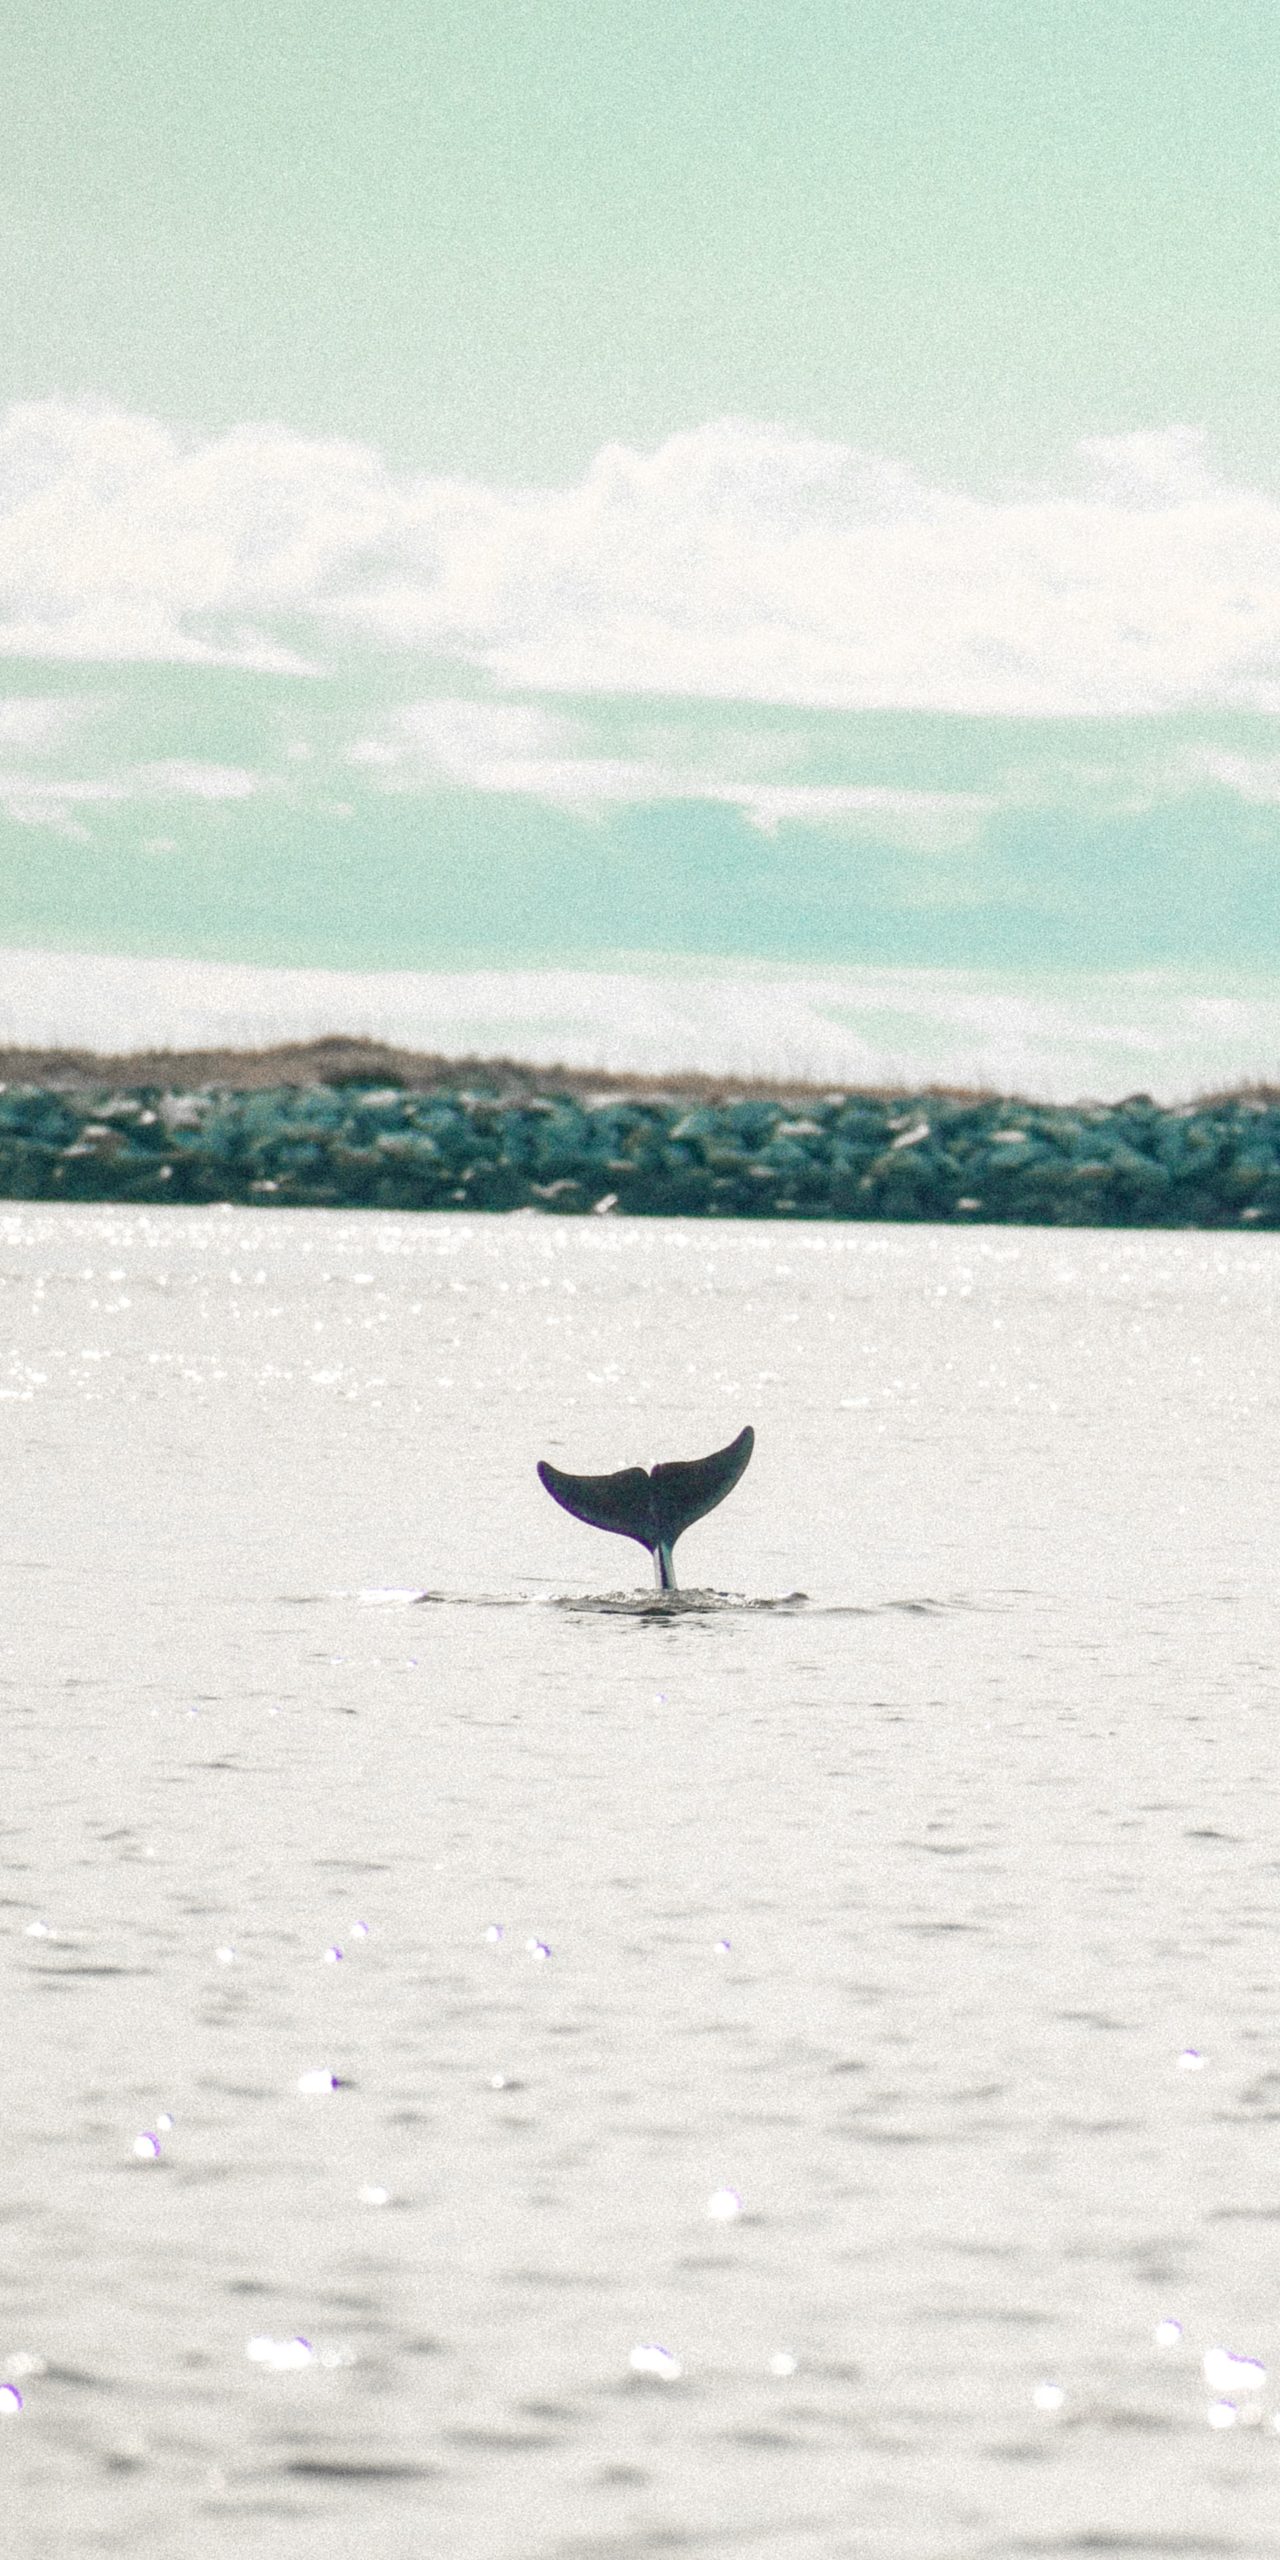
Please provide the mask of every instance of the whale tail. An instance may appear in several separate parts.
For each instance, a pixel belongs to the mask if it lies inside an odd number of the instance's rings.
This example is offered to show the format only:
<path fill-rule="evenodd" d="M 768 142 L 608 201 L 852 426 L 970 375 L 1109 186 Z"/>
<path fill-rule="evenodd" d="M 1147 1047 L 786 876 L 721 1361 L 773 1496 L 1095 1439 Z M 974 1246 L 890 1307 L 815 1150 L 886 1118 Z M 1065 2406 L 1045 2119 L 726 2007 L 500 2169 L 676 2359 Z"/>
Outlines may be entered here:
<path fill-rule="evenodd" d="M 676 1589 L 671 1551 L 682 1532 L 719 1504 L 736 1485 L 751 1458 L 755 1433 L 748 1425 L 728 1446 L 696 1461 L 661 1463 L 649 1471 L 636 1467 L 597 1477 L 568 1474 L 543 1461 L 536 1468 L 543 1486 L 564 1509 L 586 1524 L 634 1539 L 653 1554 L 658 1588 Z"/>

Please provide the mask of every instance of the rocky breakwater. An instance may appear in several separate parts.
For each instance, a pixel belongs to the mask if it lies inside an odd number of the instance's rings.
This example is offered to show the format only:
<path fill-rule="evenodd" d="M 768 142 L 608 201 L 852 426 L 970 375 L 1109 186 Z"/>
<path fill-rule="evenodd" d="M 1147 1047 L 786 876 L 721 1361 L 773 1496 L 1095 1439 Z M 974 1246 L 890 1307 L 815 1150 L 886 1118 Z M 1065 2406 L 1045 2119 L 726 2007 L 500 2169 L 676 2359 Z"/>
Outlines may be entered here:
<path fill-rule="evenodd" d="M 221 1085 L 181 1091 L 11 1083 L 0 1087 L 0 1192 L 14 1199 L 286 1205 L 649 1215 L 1249 1228 L 1280 1227 L 1280 1091 L 1245 1092 L 1173 1108 L 1137 1095 L 1115 1105 L 1044 1106 L 977 1095 L 840 1093 L 785 1099 L 757 1094 L 691 1100 L 673 1094 L 555 1090 L 542 1092 L 293 1084 L 249 1091 Z"/>

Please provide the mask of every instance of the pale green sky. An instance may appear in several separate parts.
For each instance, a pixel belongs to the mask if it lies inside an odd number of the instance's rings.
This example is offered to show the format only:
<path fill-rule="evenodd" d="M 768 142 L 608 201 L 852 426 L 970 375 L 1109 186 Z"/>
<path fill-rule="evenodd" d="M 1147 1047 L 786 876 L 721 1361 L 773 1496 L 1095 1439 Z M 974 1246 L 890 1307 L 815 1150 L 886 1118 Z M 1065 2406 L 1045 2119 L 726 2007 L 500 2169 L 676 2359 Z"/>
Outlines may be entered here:
<path fill-rule="evenodd" d="M 0 0 L 0 941 L 402 966 L 627 949 L 1006 965 L 1280 964 L 1280 7 L 1277 0 Z"/>
<path fill-rule="evenodd" d="M 966 479 L 1039 471 L 1064 442 L 1185 420 L 1208 429 L 1226 463 L 1272 481 L 1280 394 L 1277 210 L 1280 15 L 1274 0 L 37 0 L 0 6 L 0 398 L 89 393 L 202 427 L 261 417 L 377 441 L 398 461 L 507 479 L 571 477 L 609 437 L 645 442 L 726 412 L 784 420 Z"/>

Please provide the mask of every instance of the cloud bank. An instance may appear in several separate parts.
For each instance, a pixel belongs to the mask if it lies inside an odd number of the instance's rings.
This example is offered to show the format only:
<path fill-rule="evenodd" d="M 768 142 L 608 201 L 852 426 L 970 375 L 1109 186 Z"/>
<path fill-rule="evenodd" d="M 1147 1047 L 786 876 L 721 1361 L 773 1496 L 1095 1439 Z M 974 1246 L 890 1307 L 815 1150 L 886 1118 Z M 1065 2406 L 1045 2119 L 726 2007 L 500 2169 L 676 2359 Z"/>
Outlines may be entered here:
<path fill-rule="evenodd" d="M 455 1056 L 504 1055 L 631 1073 L 707 1072 L 915 1086 L 934 1079 L 1070 1100 L 1145 1090 L 1170 1101 L 1254 1074 L 1272 1075 L 1280 1048 L 1280 992 L 1240 973 L 1213 978 L 1176 971 L 1028 976 L 1014 991 L 998 973 L 952 969 L 719 967 L 362 972 L 266 968 L 0 948 L 0 1042 L 41 1046 L 86 1044 L 111 1053 L 148 1043 L 167 1047 L 254 1046 L 341 1031 Z"/>
<path fill-rule="evenodd" d="M 853 712 L 894 710 L 1012 718 L 1128 717 L 1194 709 L 1272 714 L 1280 708 L 1280 504 L 1265 492 L 1225 484 L 1197 431 L 1182 427 L 1082 444 L 1054 482 L 988 497 L 929 485 L 894 462 L 781 427 L 726 419 L 674 436 L 651 454 L 608 445 L 574 488 L 521 490 L 391 470 L 372 448 L 254 425 L 202 440 L 106 406 L 52 402 L 11 407 L 0 426 L 0 651 L 50 661 L 153 661 L 286 672 L 320 671 L 353 642 L 393 658 L 427 655 L 526 694 L 642 695 Z"/>
<path fill-rule="evenodd" d="M 609 446 L 569 489 L 509 489 L 394 470 L 372 449 L 258 425 L 203 439 L 101 406 L 45 402 L 0 419 L 0 727 L 0 941 L 374 967 L 599 957 L 620 952 L 1018 967 L 1280 962 L 1280 502 L 1222 479 L 1201 436 L 1187 427 L 1084 444 L 1044 484 L 991 495 L 933 487 L 895 463 L 773 425 L 714 421 L 645 453 Z"/>

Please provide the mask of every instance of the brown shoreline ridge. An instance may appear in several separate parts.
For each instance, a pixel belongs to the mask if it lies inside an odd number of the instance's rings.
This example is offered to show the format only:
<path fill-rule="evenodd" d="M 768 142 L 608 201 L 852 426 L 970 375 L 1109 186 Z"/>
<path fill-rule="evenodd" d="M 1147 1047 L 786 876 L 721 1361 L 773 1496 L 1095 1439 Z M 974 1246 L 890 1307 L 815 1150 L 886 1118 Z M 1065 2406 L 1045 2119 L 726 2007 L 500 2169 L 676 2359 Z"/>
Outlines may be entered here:
<path fill-rule="evenodd" d="M 315 1087 L 382 1086 L 422 1092 L 465 1090 L 502 1100 L 560 1093 L 578 1099 L 591 1095 L 714 1102 L 735 1097 L 807 1102 L 827 1094 L 865 1092 L 885 1098 L 924 1092 L 960 1099 L 994 1100 L 994 1089 L 930 1085 L 853 1086 L 834 1079 L 778 1078 L 674 1070 L 664 1075 L 629 1074 L 607 1069 L 414 1051 L 355 1036 L 326 1035 L 308 1042 L 289 1042 L 261 1049 L 156 1049 L 107 1054 L 67 1047 L 0 1047 L 0 1084 L 39 1086 L 52 1091 L 159 1090 L 174 1092 L 216 1089 L 243 1092 Z"/>
<path fill-rule="evenodd" d="M 213 1090 L 245 1092 L 322 1087 L 395 1087 L 408 1092 L 467 1092 L 501 1101 L 555 1095 L 716 1104 L 738 1098 L 803 1103 L 826 1097 L 864 1096 L 882 1101 L 931 1098 L 977 1104 L 1005 1101 L 1036 1108 L 1038 1098 L 985 1085 L 960 1085 L 940 1081 L 870 1084 L 832 1078 L 776 1077 L 674 1069 L 660 1076 L 599 1068 L 417 1051 L 357 1036 L 332 1034 L 263 1048 L 150 1049 L 110 1054 L 66 1046 L 0 1047 L 0 1086 L 24 1085 L 69 1093 L 100 1093 L 105 1089 L 178 1093 Z M 1280 1082 L 1248 1079 L 1187 1098 L 1200 1108 L 1239 1101 L 1280 1104 Z M 1119 1098 L 1149 1102 L 1145 1094 Z"/>

